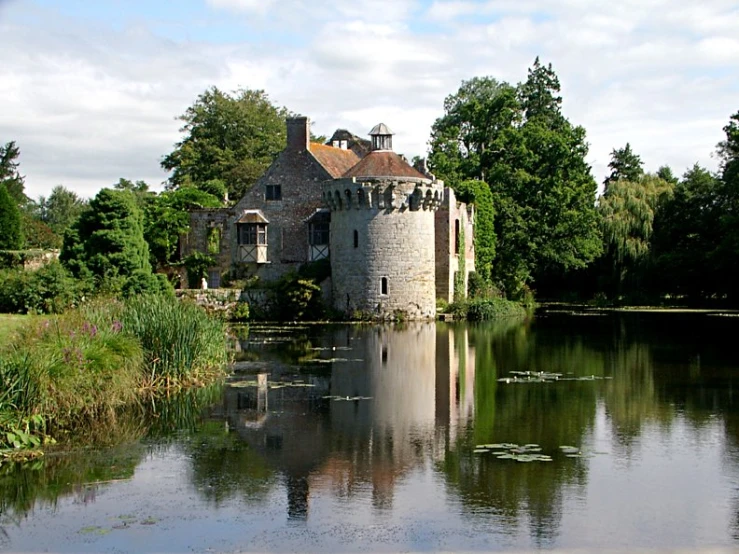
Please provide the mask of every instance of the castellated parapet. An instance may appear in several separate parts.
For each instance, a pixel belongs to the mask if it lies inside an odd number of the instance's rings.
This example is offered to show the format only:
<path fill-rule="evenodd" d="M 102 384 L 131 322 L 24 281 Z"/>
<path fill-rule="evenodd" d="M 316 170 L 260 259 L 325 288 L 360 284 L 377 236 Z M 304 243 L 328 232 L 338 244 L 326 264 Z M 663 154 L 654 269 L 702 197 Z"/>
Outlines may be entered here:
<path fill-rule="evenodd" d="M 431 179 L 411 177 L 349 177 L 324 183 L 322 188 L 324 204 L 331 209 L 330 243 L 334 307 L 350 315 L 358 311 L 376 318 L 396 317 L 401 313 L 409 319 L 435 318 L 435 236 L 434 213 L 443 202 L 443 183 Z"/>

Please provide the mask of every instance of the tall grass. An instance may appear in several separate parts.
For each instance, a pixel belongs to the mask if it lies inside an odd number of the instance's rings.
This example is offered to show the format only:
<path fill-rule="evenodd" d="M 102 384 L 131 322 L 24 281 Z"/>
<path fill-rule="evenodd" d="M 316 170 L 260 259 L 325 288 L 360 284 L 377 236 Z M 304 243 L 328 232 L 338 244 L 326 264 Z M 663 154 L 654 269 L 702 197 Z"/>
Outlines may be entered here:
<path fill-rule="evenodd" d="M 31 421 L 39 421 L 38 415 L 54 430 L 82 427 L 92 420 L 114 417 L 116 409 L 135 402 L 143 391 L 163 386 L 197 384 L 214 374 L 222 373 L 228 360 L 224 322 L 209 317 L 199 306 L 163 296 L 146 296 L 120 302 L 115 300 L 98 301 L 59 316 L 36 320 L 16 333 L 11 344 L 0 348 L 0 449 L 13 443 L 7 437 Z"/>
<path fill-rule="evenodd" d="M 119 329 L 99 327 L 85 320 L 80 312 L 73 313 L 40 321 L 21 330 L 15 342 L 4 353 L 0 367 L 0 378 L 11 393 L 7 394 L 0 411 L 11 409 L 22 418 L 42 414 L 50 424 L 66 427 L 73 424 L 76 419 L 93 417 L 102 412 L 129 403 L 135 399 L 143 357 L 142 349 L 135 337 L 121 333 Z"/>
<path fill-rule="evenodd" d="M 224 322 L 207 315 L 204 310 L 193 303 L 162 296 L 146 296 L 128 300 L 125 304 L 120 319 L 123 329 L 134 336 L 139 340 L 144 352 L 146 369 L 152 381 L 160 378 L 182 380 L 196 379 L 215 370 L 220 371 L 228 361 L 226 346 L 226 331 Z"/>

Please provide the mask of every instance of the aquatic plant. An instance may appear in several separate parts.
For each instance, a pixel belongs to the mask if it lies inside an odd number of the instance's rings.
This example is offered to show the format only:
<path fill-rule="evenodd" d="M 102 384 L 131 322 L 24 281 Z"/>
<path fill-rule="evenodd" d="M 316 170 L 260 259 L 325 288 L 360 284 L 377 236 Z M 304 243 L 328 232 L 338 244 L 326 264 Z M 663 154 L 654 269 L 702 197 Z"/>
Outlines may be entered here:
<path fill-rule="evenodd" d="M 196 380 L 206 373 L 214 371 L 221 372 L 228 360 L 226 345 L 226 330 L 223 321 L 210 317 L 199 307 L 193 303 L 162 296 L 144 296 L 126 300 L 119 316 L 124 332 L 132 335 L 139 340 L 144 354 L 145 369 L 150 379 L 154 381 L 158 378 L 186 380 Z"/>

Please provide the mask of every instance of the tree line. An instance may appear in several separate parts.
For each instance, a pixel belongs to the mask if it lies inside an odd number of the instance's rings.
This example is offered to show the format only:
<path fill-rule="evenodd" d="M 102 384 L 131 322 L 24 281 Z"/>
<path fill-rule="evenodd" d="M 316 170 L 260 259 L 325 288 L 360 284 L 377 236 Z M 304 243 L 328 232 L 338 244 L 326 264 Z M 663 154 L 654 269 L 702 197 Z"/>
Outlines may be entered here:
<path fill-rule="evenodd" d="M 717 147 L 720 166 L 716 173 L 695 164 L 678 178 L 667 165 L 649 173 L 629 144 L 613 150 L 601 197 L 587 160 L 586 129 L 569 121 L 563 113 L 559 79 L 551 65 L 535 60 L 525 80 L 515 85 L 486 76 L 469 79 L 444 100 L 443 113 L 433 124 L 429 141 L 429 168 L 464 200 L 477 204 L 479 214 L 474 238 L 477 254 L 474 289 L 486 295 L 520 299 L 536 290 L 538 297 L 619 302 L 658 302 L 667 297 L 702 302 L 715 299 L 736 303 L 739 257 L 739 111 L 724 128 L 725 138 Z M 161 161 L 162 168 L 170 172 L 163 193 L 153 193 L 145 182 L 121 179 L 88 202 L 60 185 L 47 197 L 28 199 L 19 169 L 19 147 L 12 141 L 0 147 L 0 249 L 62 248 L 62 261 L 75 276 L 107 280 L 151 281 L 151 273 L 179 263 L 178 240 L 189 229 L 188 209 L 219 207 L 237 201 L 263 173 L 285 144 L 284 118 L 292 112 L 271 102 L 265 91 L 239 90 L 230 94 L 213 87 L 202 93 L 180 118 L 182 138 Z"/>

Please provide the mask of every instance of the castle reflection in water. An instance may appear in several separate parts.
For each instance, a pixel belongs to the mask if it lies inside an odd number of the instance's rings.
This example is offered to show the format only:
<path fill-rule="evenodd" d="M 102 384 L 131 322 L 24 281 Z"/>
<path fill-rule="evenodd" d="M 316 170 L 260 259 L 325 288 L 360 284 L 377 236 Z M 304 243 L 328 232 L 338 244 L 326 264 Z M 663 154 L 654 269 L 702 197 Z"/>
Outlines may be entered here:
<path fill-rule="evenodd" d="M 442 461 L 446 450 L 474 415 L 475 356 L 466 329 L 440 325 L 411 323 L 401 327 L 343 327 L 314 340 L 308 348 L 317 357 L 300 364 L 276 360 L 272 363 L 239 364 L 256 374 L 257 386 L 227 388 L 223 404 L 216 415 L 227 418 L 230 427 L 282 475 L 288 496 L 287 508 L 290 519 L 308 518 L 310 492 L 328 487 L 333 496 L 350 497 L 357 491 L 371 487 L 372 506 L 379 510 L 392 508 L 395 485 L 403 475 L 415 468 Z M 293 383 L 304 380 L 308 386 L 278 386 L 282 382 Z"/>

